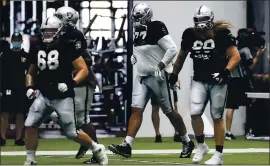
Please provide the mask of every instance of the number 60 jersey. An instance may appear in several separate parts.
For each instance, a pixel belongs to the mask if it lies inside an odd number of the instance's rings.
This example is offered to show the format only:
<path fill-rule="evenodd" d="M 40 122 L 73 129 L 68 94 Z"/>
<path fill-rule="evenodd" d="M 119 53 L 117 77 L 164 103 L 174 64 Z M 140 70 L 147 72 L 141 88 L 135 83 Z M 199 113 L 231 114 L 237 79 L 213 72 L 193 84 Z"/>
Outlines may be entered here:
<path fill-rule="evenodd" d="M 188 28 L 183 32 L 181 45 L 181 49 L 189 51 L 191 53 L 190 56 L 193 60 L 194 77 L 192 78 L 196 81 L 206 82 L 209 83 L 213 83 L 212 74 L 214 73 L 218 73 L 224 70 L 228 62 L 227 53 L 226 55 L 227 48 L 233 45 L 236 45 L 236 42 L 229 29 L 225 29 L 216 31 L 214 36 L 212 37 L 203 38 L 196 34 L 193 28 Z"/>
<path fill-rule="evenodd" d="M 39 89 L 44 96 L 50 99 L 56 99 L 70 97 L 74 97 L 74 93 L 72 81 L 72 69 L 73 71 L 72 61 L 76 60 L 80 55 L 79 49 L 77 50 L 75 43 L 71 43 L 66 40 L 65 36 L 61 36 L 55 44 L 49 45 L 42 44 L 35 54 L 33 54 L 30 60 L 32 64 L 36 64 L 38 71 L 38 75 L 36 81 L 36 88 Z M 64 93 L 58 91 L 58 83 L 66 83 L 69 89 Z"/>

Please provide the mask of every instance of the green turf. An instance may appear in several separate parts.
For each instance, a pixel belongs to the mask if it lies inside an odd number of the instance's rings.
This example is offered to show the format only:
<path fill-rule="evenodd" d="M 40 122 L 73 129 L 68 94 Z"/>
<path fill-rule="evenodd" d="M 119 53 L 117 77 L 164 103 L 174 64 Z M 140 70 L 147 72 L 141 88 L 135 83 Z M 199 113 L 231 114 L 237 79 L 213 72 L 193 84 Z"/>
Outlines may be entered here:
<path fill-rule="evenodd" d="M 191 158 L 187 159 L 180 159 L 178 154 L 158 155 L 154 155 L 149 154 L 145 155 L 133 155 L 132 158 L 127 159 L 119 156 L 113 155 L 109 155 L 109 164 L 112 165 L 159 165 L 178 164 L 176 165 L 185 164 L 191 164 Z M 253 153 L 243 154 L 239 154 L 224 154 L 224 164 L 229 165 L 250 165 L 254 164 L 259 165 L 265 165 L 269 164 L 269 153 Z M 80 165 L 87 158 L 80 159 L 78 160 L 73 158 L 73 156 L 38 156 L 36 159 L 39 165 Z M 17 156 L 19 157 L 11 156 L 1 156 L 1 165 L 21 165 L 25 160 L 25 156 Z M 211 157 L 211 155 L 207 155 L 204 159 L 203 162 Z"/>
<path fill-rule="evenodd" d="M 177 149 L 182 148 L 182 144 L 173 142 L 173 138 L 165 137 L 167 138 L 161 138 L 163 139 L 163 143 L 154 143 L 154 138 L 136 138 L 134 143 L 133 145 L 133 149 L 141 149 L 139 150 L 148 149 Z M 40 140 L 39 141 L 39 145 L 38 150 L 49 151 L 74 150 L 78 150 L 79 145 L 69 140 L 65 139 L 42 139 Z M 237 139 L 232 141 L 225 141 L 225 148 L 269 148 L 269 142 L 267 141 L 255 141 L 245 140 L 244 137 L 237 137 Z M 13 146 L 14 142 L 13 140 L 8 140 L 7 142 L 7 146 L 2 147 L 0 151 L 21 151 L 25 150 L 24 147 L 17 147 Z M 107 147 L 109 144 L 116 143 L 121 143 L 123 140 L 123 138 L 101 138 L 100 137 L 99 142 L 103 144 Z M 206 143 L 208 144 L 209 148 L 215 148 L 214 138 L 206 138 Z"/>
<path fill-rule="evenodd" d="M 134 154 L 131 158 L 127 159 L 121 157 L 116 155 L 109 155 L 109 164 L 116 165 L 149 165 L 187 164 L 191 164 L 191 159 L 179 159 L 179 154 Z M 224 164 L 246 165 L 257 164 L 269 164 L 269 153 L 236 153 L 232 154 L 228 153 L 224 153 Z M 173 138 L 163 138 L 163 143 L 154 143 L 154 138 L 136 138 L 134 144 L 133 149 L 141 150 L 146 149 L 150 150 L 155 149 L 177 149 L 181 148 L 181 144 L 173 142 Z M 64 151 L 71 150 L 73 151 L 78 149 L 79 145 L 68 140 L 64 139 L 40 139 L 38 151 Z M 74 156 L 38 156 L 37 159 L 38 164 L 43 165 L 77 165 L 82 163 L 86 158 L 78 160 L 74 159 Z M 225 141 L 225 148 L 269 148 L 269 141 L 249 141 L 244 139 L 244 137 L 238 137 L 237 140 L 229 141 Z M 25 156 L 1 156 L 1 164 L 9 165 L 13 164 L 17 164 L 21 165 L 25 160 Z M 1 147 L 1 151 L 5 152 L 10 151 L 25 151 L 25 147 L 19 147 L 13 146 L 14 142 L 13 140 L 7 140 L 7 146 Z M 106 138 L 98 140 L 102 143 L 107 147 L 109 144 L 122 142 L 123 138 Z M 206 141 L 210 148 L 214 148 L 214 139 L 210 138 L 207 138 Z M 210 159 L 210 155 L 206 155 L 205 160 Z"/>

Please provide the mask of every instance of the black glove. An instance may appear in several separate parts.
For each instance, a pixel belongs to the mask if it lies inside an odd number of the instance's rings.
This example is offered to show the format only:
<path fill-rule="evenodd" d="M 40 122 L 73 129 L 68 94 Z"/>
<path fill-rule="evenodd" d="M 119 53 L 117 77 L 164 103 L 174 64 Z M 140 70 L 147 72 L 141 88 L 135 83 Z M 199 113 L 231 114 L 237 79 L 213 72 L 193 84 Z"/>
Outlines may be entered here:
<path fill-rule="evenodd" d="M 171 88 L 174 87 L 174 86 L 176 83 L 178 79 L 178 75 L 177 75 L 173 73 L 171 73 L 169 77 L 169 84 Z"/>
<path fill-rule="evenodd" d="M 218 84 L 225 84 L 229 81 L 228 80 L 230 72 L 228 69 L 224 69 L 222 72 L 218 73 L 216 73 L 212 74 L 213 78 L 214 81 Z"/>

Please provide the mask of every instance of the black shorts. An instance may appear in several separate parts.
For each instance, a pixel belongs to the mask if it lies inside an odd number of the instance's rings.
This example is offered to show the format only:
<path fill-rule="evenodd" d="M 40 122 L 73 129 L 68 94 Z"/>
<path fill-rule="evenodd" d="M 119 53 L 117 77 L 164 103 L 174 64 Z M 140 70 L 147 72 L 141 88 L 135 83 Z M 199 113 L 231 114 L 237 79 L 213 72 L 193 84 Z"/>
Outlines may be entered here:
<path fill-rule="evenodd" d="M 17 92 L 16 94 L 15 92 L 11 94 L 13 95 L 6 95 L 5 92 L 1 98 L 1 112 L 7 112 L 13 114 L 18 114 L 22 113 L 23 114 L 28 112 L 29 106 L 31 103 L 31 101 L 27 99 L 26 94 L 21 92 Z"/>
<path fill-rule="evenodd" d="M 227 109 L 238 109 L 240 105 L 241 106 L 246 106 L 248 102 L 247 95 L 245 94 L 248 90 L 249 92 L 249 83 L 248 79 L 244 78 L 234 78 L 230 80 L 228 84 L 228 92 L 226 106 Z"/>

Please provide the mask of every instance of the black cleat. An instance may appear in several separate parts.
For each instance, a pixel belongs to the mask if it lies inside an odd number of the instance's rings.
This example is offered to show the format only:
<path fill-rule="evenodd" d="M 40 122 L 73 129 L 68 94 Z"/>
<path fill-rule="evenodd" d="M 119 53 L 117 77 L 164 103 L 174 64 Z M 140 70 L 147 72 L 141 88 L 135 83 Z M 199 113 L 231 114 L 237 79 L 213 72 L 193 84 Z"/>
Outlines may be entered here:
<path fill-rule="evenodd" d="M 83 164 L 98 164 L 98 162 L 94 156 L 93 157 L 83 162 Z"/>
<path fill-rule="evenodd" d="M 119 144 L 113 144 L 108 146 L 109 150 L 115 154 L 117 154 L 127 158 L 131 157 L 131 152 L 132 150 L 130 145 L 124 141 L 123 143 Z"/>
<path fill-rule="evenodd" d="M 83 146 L 81 146 L 75 157 L 76 159 L 80 159 L 81 158 L 85 155 L 88 150 L 88 148 Z"/>
<path fill-rule="evenodd" d="M 174 137 L 174 142 L 182 142 L 181 136 L 179 134 L 175 134 Z"/>
<path fill-rule="evenodd" d="M 161 135 L 156 135 L 155 140 L 156 143 L 162 143 L 162 139 Z"/>
<path fill-rule="evenodd" d="M 0 146 L 5 146 L 6 144 L 6 139 L 3 139 L 0 135 Z"/>
<path fill-rule="evenodd" d="M 228 140 L 235 140 L 237 138 L 232 134 L 226 133 L 225 135 L 225 139 Z"/>
<path fill-rule="evenodd" d="M 15 146 L 24 146 L 25 144 L 24 140 L 21 138 L 17 140 L 15 140 L 14 145 Z"/>
<path fill-rule="evenodd" d="M 192 140 L 189 141 L 191 142 L 182 142 L 183 146 L 183 150 L 180 155 L 179 158 L 190 158 L 191 155 L 193 150 L 194 150 L 195 145 L 194 144 Z"/>

